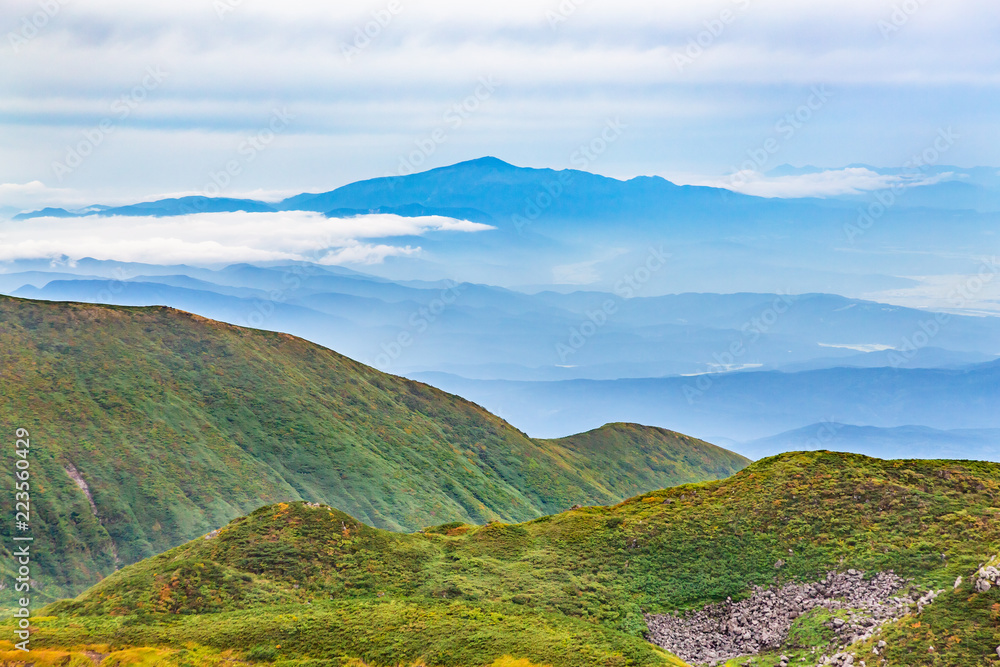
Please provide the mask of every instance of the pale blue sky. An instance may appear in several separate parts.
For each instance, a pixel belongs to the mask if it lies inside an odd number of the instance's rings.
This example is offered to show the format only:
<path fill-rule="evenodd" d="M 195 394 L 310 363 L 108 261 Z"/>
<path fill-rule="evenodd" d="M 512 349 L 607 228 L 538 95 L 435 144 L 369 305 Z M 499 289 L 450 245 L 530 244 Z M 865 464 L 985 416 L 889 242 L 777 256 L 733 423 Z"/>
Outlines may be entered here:
<path fill-rule="evenodd" d="M 326 190 L 359 179 L 437 166 L 489 154 L 524 166 L 580 167 L 618 177 L 657 173 L 681 182 L 705 182 L 738 169 L 766 144 L 773 148 L 761 170 L 783 163 L 841 166 L 854 162 L 896 167 L 931 143 L 941 128 L 953 127 L 961 136 L 946 158 L 958 166 L 997 165 L 1000 136 L 997 127 L 1000 17 L 994 0 L 737 0 L 653 2 L 594 0 L 476 2 L 399 0 L 342 3 L 296 0 L 5 0 L 0 10 L 0 207 L 126 201 L 158 195 L 205 192 L 208 185 L 222 179 L 224 195 L 272 198 L 296 192 Z M 606 152 L 580 165 L 573 155 L 615 118 L 628 127 Z M 781 125 L 782 118 L 797 112 L 802 121 Z M 235 163 L 231 178 L 213 178 Z"/>

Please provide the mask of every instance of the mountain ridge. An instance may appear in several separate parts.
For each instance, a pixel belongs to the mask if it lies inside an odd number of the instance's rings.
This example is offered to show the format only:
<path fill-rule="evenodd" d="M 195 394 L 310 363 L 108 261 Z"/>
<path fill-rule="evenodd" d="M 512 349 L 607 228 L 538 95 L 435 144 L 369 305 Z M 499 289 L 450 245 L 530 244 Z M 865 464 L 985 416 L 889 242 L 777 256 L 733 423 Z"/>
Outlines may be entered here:
<path fill-rule="evenodd" d="M 822 451 L 791 453 L 764 459 L 726 479 L 652 491 L 613 506 L 579 508 L 519 524 L 444 524 L 412 535 L 385 534 L 331 507 L 297 502 L 265 507 L 205 537 L 116 573 L 79 597 L 49 606 L 38 633 L 51 645 L 72 646 L 84 628 L 91 643 L 115 636 L 119 647 L 158 645 L 176 649 L 190 644 L 250 651 L 269 641 L 273 660 L 307 660 L 334 653 L 378 664 L 487 665 L 505 654 L 556 667 L 682 664 L 647 644 L 630 643 L 627 637 L 648 639 L 651 616 L 687 624 L 704 663 L 774 665 L 786 654 L 788 664 L 827 664 L 822 655 L 870 659 L 875 648 L 889 667 L 990 665 L 1000 633 L 994 621 L 1000 590 L 982 583 L 1000 543 L 997 502 L 1000 497 L 1000 464 L 949 461 L 885 460 Z M 829 583 L 836 579 L 883 588 L 893 612 L 873 612 L 832 605 L 781 607 L 770 614 L 734 619 L 745 628 L 708 630 L 697 623 L 699 609 L 733 609 L 796 585 L 821 600 Z M 503 624 L 530 614 L 552 614 L 568 623 L 541 622 L 547 642 L 530 633 L 515 643 L 498 640 Z M 574 619 L 612 635 L 586 637 L 596 654 L 582 654 Z M 367 632 L 329 624 L 328 617 L 377 619 Z M 721 646 L 713 632 L 728 635 L 727 642 L 756 636 L 751 654 Z M 445 608 L 452 608 L 466 622 L 444 628 Z M 660 635 L 661 651 L 688 650 Z M 605 653 L 609 641 L 618 646 L 618 661 Z M 394 610 L 406 619 L 400 624 L 384 620 Z M 763 627 L 786 627 L 769 639 Z M 277 621 L 302 617 L 302 624 Z"/>
<path fill-rule="evenodd" d="M 618 501 L 632 491 L 634 482 L 651 489 L 666 481 L 697 481 L 742 468 L 749 460 L 713 446 L 652 429 L 636 436 L 658 444 L 650 450 L 677 465 L 657 470 L 633 457 L 636 475 L 628 487 L 600 480 L 602 470 L 557 444 L 534 440 L 477 405 L 423 384 L 388 375 L 292 335 L 236 327 L 166 307 L 139 308 L 43 302 L 0 296 L 0 344 L 5 382 L 0 420 L 27 429 L 40 444 L 32 478 L 47 488 L 39 497 L 39 537 L 55 547 L 39 556 L 38 564 L 47 575 L 47 595 L 77 590 L 114 571 L 120 563 L 136 562 L 268 503 L 303 499 L 345 506 L 379 527 L 408 531 L 444 521 L 526 520 L 570 505 Z M 690 447 L 700 448 L 714 473 L 683 461 Z M 83 494 L 73 475 L 85 480 L 91 496 Z"/>
<path fill-rule="evenodd" d="M 79 212 L 52 208 L 18 214 L 14 220 L 25 220 L 52 215 L 63 217 L 134 215 L 172 216 L 211 212 L 259 212 L 300 210 L 327 213 L 358 215 L 370 211 L 386 210 L 409 217 L 422 214 L 421 209 L 456 212 L 486 222 L 503 222 L 522 211 L 526 204 L 544 194 L 555 199 L 544 207 L 558 213 L 563 207 L 562 199 L 572 199 L 574 190 L 582 184 L 596 191 L 582 204 L 575 204 L 565 211 L 593 217 L 593 212 L 587 209 L 596 202 L 609 200 L 608 193 L 618 188 L 622 193 L 620 200 L 634 207 L 637 197 L 662 197 L 668 194 L 697 199 L 704 197 L 729 201 L 767 200 L 707 186 L 680 186 L 658 176 L 638 176 L 625 181 L 575 169 L 528 168 L 512 165 L 497 158 L 487 157 L 462 162 L 408 175 L 378 177 L 354 182 L 326 192 L 304 193 L 271 203 L 254 200 L 222 197 L 190 196 L 149 201 L 124 206 L 106 207 L 89 207 Z M 492 203 L 484 207 L 481 198 L 488 189 L 494 189 Z M 658 201 L 647 211 L 652 211 L 663 202 Z M 476 190 L 475 197 L 468 195 L 470 188 Z"/>

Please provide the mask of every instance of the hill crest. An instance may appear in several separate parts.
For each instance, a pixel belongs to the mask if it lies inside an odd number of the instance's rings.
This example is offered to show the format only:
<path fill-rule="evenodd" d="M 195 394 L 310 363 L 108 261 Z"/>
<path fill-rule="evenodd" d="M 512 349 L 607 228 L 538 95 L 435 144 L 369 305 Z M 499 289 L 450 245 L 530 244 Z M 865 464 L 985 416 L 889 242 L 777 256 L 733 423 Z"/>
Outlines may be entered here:
<path fill-rule="evenodd" d="M 683 441 L 657 432 L 644 437 L 649 455 L 622 454 L 632 473 L 627 479 L 603 480 L 606 458 L 599 463 L 557 444 L 534 440 L 477 405 L 424 384 L 389 375 L 291 335 L 236 327 L 166 307 L 126 307 L 44 302 L 0 296 L 0 348 L 4 353 L 5 383 L 13 389 L 0 404 L 0 420 L 28 429 L 42 445 L 36 476 L 48 492 L 37 500 L 46 522 L 39 537 L 60 547 L 40 557 L 39 568 L 48 574 L 46 590 L 53 596 L 78 592 L 124 563 L 136 562 L 273 502 L 307 500 L 344 508 L 352 515 L 385 529 L 412 530 L 447 521 L 523 521 L 578 504 L 613 503 L 640 489 L 722 476 L 746 465 L 746 459 L 697 441 Z M 72 468 L 87 483 L 94 506 L 67 471 Z"/>

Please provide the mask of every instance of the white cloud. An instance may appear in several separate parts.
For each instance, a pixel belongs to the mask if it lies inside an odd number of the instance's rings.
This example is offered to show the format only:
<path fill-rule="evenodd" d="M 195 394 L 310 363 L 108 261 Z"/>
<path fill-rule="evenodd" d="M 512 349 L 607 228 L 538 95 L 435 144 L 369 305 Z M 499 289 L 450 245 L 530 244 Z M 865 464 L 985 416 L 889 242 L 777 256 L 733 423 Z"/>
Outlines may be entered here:
<path fill-rule="evenodd" d="M 207 264 L 286 260 L 318 261 L 325 264 L 378 263 L 390 256 L 406 256 L 419 252 L 420 248 L 394 246 L 384 243 L 365 243 L 366 239 L 384 240 L 393 237 L 412 237 L 436 231 L 468 233 L 494 229 L 487 225 L 437 216 L 417 218 L 405 218 L 393 215 L 371 215 L 345 219 L 328 219 L 320 214 L 307 212 L 281 213 L 234 213 L 202 214 L 169 218 L 93 217 L 82 219 L 41 218 L 25 222 L 0 222 L 0 261 L 64 257 L 74 260 L 88 258 L 163 264 Z"/>
<path fill-rule="evenodd" d="M 49 187 L 40 181 L 36 180 L 26 183 L 0 183 L 0 206 L 7 206 L 20 209 L 27 209 L 39 206 L 48 206 L 50 202 L 75 198 L 79 196 L 71 190 L 54 188 Z"/>
<path fill-rule="evenodd" d="M 686 184 L 719 187 L 755 196 L 780 198 L 817 197 L 831 197 L 860 194 L 896 186 L 911 187 L 928 185 L 938 182 L 951 174 L 942 174 L 930 176 L 917 175 L 913 176 L 881 174 L 866 168 L 846 168 L 798 175 L 771 177 L 756 171 L 742 171 L 723 179 L 706 179 L 690 178 Z"/>
<path fill-rule="evenodd" d="M 288 130 L 234 185 L 247 190 L 326 187 L 390 171 L 440 124 L 445 111 L 468 96 L 480 78 L 495 76 L 503 87 L 460 128 L 451 128 L 428 166 L 499 153 L 516 163 L 557 167 L 609 117 L 621 116 L 631 127 L 628 137 L 595 168 L 604 173 L 635 175 L 670 169 L 719 173 L 757 143 L 759 130 L 798 105 L 799 90 L 821 82 L 835 89 L 837 106 L 788 146 L 785 161 L 840 164 L 860 162 L 890 164 L 908 151 L 915 136 L 939 124 L 956 123 L 969 138 L 950 158 L 957 164 L 989 163 L 998 152 L 993 116 L 1000 76 L 995 37 L 1000 26 L 995 0 L 925 3 L 888 38 L 879 31 L 879 22 L 891 19 L 897 0 L 704 0 L 589 2 L 510 0 L 500 3 L 460 3 L 453 0 L 403 1 L 403 9 L 350 63 L 341 51 L 389 0 L 346 2 L 241 0 L 91 0 L 59 3 L 59 13 L 15 54 L 7 43 L 0 74 L 0 180 L 53 180 L 53 166 L 105 118 L 116 126 L 97 152 L 64 183 L 88 191 L 116 184 L 138 193 L 197 188 L 231 159 L 243 135 L 260 130 L 274 106 L 285 106 L 298 117 Z M 147 67 L 162 67 L 170 75 L 121 123 L 111 104 L 140 85 Z M 2 13 L 13 30 L 40 9 L 39 0 L 4 0 Z M 707 46 L 689 67 L 679 68 L 675 59 L 700 37 Z M 702 35 L 726 8 L 738 17 L 715 37 Z M 546 16 L 577 5 L 554 30 Z M 219 4 L 234 7 L 221 20 L 215 10 Z"/>
<path fill-rule="evenodd" d="M 597 262 L 593 261 L 587 261 L 573 264 L 556 266 L 552 268 L 552 279 L 554 284 L 563 285 L 586 285 L 595 283 L 602 277 L 596 267 Z"/>
<path fill-rule="evenodd" d="M 363 264 L 368 265 L 382 263 L 386 257 L 411 255 L 419 253 L 420 249 L 409 246 L 401 247 L 382 244 L 377 245 L 357 243 L 357 244 L 331 251 L 321 258 L 318 263 L 324 265 Z"/>
<path fill-rule="evenodd" d="M 608 270 L 613 270 L 611 263 L 616 259 L 628 254 L 628 249 L 615 247 L 604 249 L 600 257 L 581 262 L 556 266 L 552 268 L 552 280 L 555 285 L 591 285 L 600 281 Z"/>
<path fill-rule="evenodd" d="M 883 291 L 862 295 L 866 299 L 910 308 L 925 309 L 977 316 L 1000 316 L 1000 280 L 995 279 L 1000 270 L 1000 261 L 995 257 L 981 259 L 981 263 L 977 270 L 969 274 L 905 276 L 920 283 L 914 287 Z"/>

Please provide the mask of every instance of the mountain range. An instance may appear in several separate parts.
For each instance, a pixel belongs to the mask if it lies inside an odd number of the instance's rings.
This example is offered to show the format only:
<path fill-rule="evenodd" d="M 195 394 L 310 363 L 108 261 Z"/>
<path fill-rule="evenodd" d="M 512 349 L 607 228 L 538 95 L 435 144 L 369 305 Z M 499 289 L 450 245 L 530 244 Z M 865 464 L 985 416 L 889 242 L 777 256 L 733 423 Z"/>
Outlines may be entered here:
<path fill-rule="evenodd" d="M 724 439 L 717 441 L 752 457 L 760 457 L 776 451 L 826 450 L 861 453 L 884 459 L 922 458 L 929 459 L 974 459 L 1000 462 L 1000 429 L 961 429 L 943 430 L 920 426 L 878 427 L 827 422 L 815 424 L 746 443 L 730 442 Z"/>
<path fill-rule="evenodd" d="M 299 335 L 381 368 L 397 372 L 446 371 L 477 379 L 545 380 L 594 379 L 689 374 L 746 367 L 785 369 L 839 366 L 955 366 L 994 359 L 1000 347 L 1000 319 L 954 315 L 936 315 L 920 310 L 824 294 L 688 294 L 625 298 L 621 293 L 596 291 L 523 293 L 485 285 L 452 282 L 420 283 L 394 281 L 312 265 L 233 266 L 213 271 L 188 267 L 123 266 L 116 263 L 82 261 L 74 269 L 15 271 L 0 275 L 0 289 L 14 295 L 35 299 L 113 302 L 122 305 L 169 305 L 234 324 L 253 325 Z M 403 351 L 390 355 L 385 349 L 406 333 L 415 340 Z M 919 346 L 927 328 L 933 335 Z"/>
<path fill-rule="evenodd" d="M 523 667 L 739 665 L 996 665 L 1000 649 L 1000 522 L 1000 420 L 1000 323 L 993 277 L 1000 180 L 994 170 L 935 167 L 916 174 L 857 165 L 850 168 L 904 188 L 819 198 L 769 199 L 648 177 L 620 180 L 574 170 L 528 169 L 485 158 L 407 176 L 380 178 L 275 202 L 197 197 L 21 215 L 12 225 L 131 223 L 191 213 L 212 220 L 362 225 L 388 216 L 453 218 L 489 226 L 475 233 L 427 232 L 370 241 L 407 246 L 404 255 L 355 269 L 309 261 L 197 266 L 12 255 L 1 266 L 0 313 L 0 422 L 31 432 L 33 664 L 219 666 L 235 664 L 445 667 Z M 0 573 L 14 579 L 13 525 L 0 526 Z M 769 178 L 817 177 L 831 170 L 781 166 Z M 11 642 L 0 638 L 0 664 L 26 664 Z M 16 591 L 0 585 L 0 603 L 12 607 Z M 22 630 L 10 619 L 0 621 L 5 638 Z M 0 486 L 13 498 L 10 476 Z"/>
<path fill-rule="evenodd" d="M 394 281 L 348 269 L 307 264 L 256 266 L 243 264 L 217 269 L 85 261 L 53 268 L 48 262 L 18 262 L 0 276 L 0 291 L 34 299 L 112 303 L 134 306 L 166 305 L 229 323 L 297 335 L 387 372 L 418 379 L 479 402 L 533 436 L 558 437 L 622 420 L 678 429 L 756 457 L 800 449 L 810 438 L 752 441 L 830 421 L 879 428 L 996 429 L 989 403 L 994 387 L 987 372 L 1000 349 L 1000 318 L 943 314 L 826 294 L 687 294 L 625 298 L 613 292 L 527 293 L 473 283 Z M 965 457 L 994 459 L 994 445 L 987 440 L 953 439 L 966 444 Z M 891 455 L 860 438 L 847 441 L 841 433 L 840 445 L 859 453 Z"/>
<path fill-rule="evenodd" d="M 299 210 L 329 216 L 450 216 L 487 223 L 494 229 L 470 234 L 427 232 L 423 236 L 377 240 L 422 248 L 410 256 L 355 268 L 296 262 L 196 266 L 146 264 L 64 257 L 16 260 L 0 263 L 0 292 L 27 298 L 140 306 L 165 305 L 240 326 L 294 334 L 385 372 L 431 383 L 488 407 L 531 436 L 557 438 L 622 420 L 676 429 L 757 457 L 804 447 L 810 429 L 833 423 L 883 431 L 841 430 L 836 446 L 873 455 L 906 450 L 891 429 L 978 430 L 977 438 L 934 436 L 957 457 L 995 458 L 992 364 L 1000 353 L 995 247 L 997 212 L 947 197 L 919 205 L 938 186 L 996 189 L 999 176 L 991 169 L 928 168 L 919 174 L 855 164 L 850 169 L 907 182 L 906 195 L 857 230 L 859 211 L 881 201 L 872 193 L 816 199 L 767 199 L 711 188 L 678 186 L 655 176 L 622 181 L 580 171 L 521 168 L 491 157 L 411 175 L 373 179 L 277 202 L 197 198 L 170 199 L 121 207 L 95 206 L 64 214 L 146 216 L 239 210 L 252 217 Z M 780 167 L 768 176 L 779 179 L 820 175 L 831 169 Z M 16 225 L 45 225 L 28 215 Z"/>
<path fill-rule="evenodd" d="M 450 521 L 523 521 L 577 505 L 616 503 L 633 494 L 667 485 L 725 477 L 748 464 L 747 459 L 704 442 L 666 430 L 618 423 L 570 438 L 536 441 L 472 403 L 417 382 L 388 375 L 293 336 L 234 327 L 164 307 L 140 309 L 82 304 L 58 304 L 0 297 L 0 338 L 4 376 L 0 421 L 30 431 L 33 442 L 32 478 L 36 493 L 35 538 L 48 547 L 38 553 L 36 565 L 44 572 L 42 594 L 50 599 L 77 593 L 124 565 L 156 554 L 216 528 L 267 503 L 306 500 L 336 505 L 382 529 L 411 530 Z M 12 476 L 0 483 L 12 495 Z M 0 533 L 9 538 L 12 527 L 5 525 Z"/>
<path fill-rule="evenodd" d="M 613 414 L 624 420 L 654 424 L 671 423 L 679 430 L 741 449 L 732 442 L 745 442 L 815 425 L 817 438 L 825 436 L 827 423 L 841 423 L 888 428 L 917 425 L 938 429 L 1000 429 L 1000 417 L 991 407 L 1000 402 L 1000 365 L 997 361 L 957 369 L 837 368 L 791 373 L 768 371 L 600 381 L 521 382 L 471 380 L 441 373 L 414 374 L 416 378 L 473 400 L 529 432 L 545 436 L 549 429 L 584 428 Z M 962 458 L 996 458 L 995 439 L 994 446 L 964 450 Z"/>
<path fill-rule="evenodd" d="M 385 278 L 435 280 L 460 270 L 460 281 L 516 286 L 584 285 L 606 291 L 645 262 L 650 249 L 662 247 L 671 260 L 643 285 L 643 296 L 685 292 L 790 292 L 818 292 L 860 297 L 919 285 L 911 276 L 968 274 L 980 268 L 982 250 L 993 246 L 998 210 L 990 205 L 978 208 L 958 197 L 925 195 L 927 206 L 917 205 L 918 193 L 934 187 L 994 187 L 982 171 L 953 169 L 934 176 L 936 185 L 909 185 L 897 204 L 885 207 L 874 193 L 829 198 L 773 199 L 739 194 L 723 188 L 680 186 L 659 177 L 638 177 L 624 181 L 582 171 L 522 168 L 495 158 L 482 158 L 411 175 L 378 178 L 357 182 L 323 193 L 306 193 L 275 202 L 194 196 L 146 202 L 122 207 L 94 206 L 74 211 L 51 209 L 20 214 L 20 222 L 47 216 L 170 216 L 228 211 L 255 214 L 278 211 L 308 211 L 339 217 L 377 213 L 410 216 L 440 215 L 487 223 L 496 229 L 478 234 L 429 234 L 396 242 L 418 242 L 422 253 L 377 268 Z"/>
<path fill-rule="evenodd" d="M 315 211 L 336 217 L 386 212 L 407 217 L 437 215 L 498 224 L 527 225 L 540 216 L 576 221 L 647 218 L 662 219 L 699 208 L 746 209 L 762 204 L 762 199 L 715 187 L 677 185 L 661 177 L 638 177 L 623 181 L 578 170 L 537 169 L 518 167 L 494 157 L 484 157 L 409 175 L 389 176 L 356 182 L 324 193 L 304 193 L 275 202 L 221 197 L 189 196 L 163 199 L 123 206 L 96 205 L 81 209 L 49 208 L 19 213 L 14 219 L 25 220 L 41 217 L 82 217 L 98 215 L 169 216 L 216 212 Z M 953 166 L 929 165 L 919 171 L 852 163 L 842 168 L 795 167 L 783 164 L 767 172 L 770 177 L 814 175 L 844 170 L 861 170 L 883 176 L 924 178 L 907 184 L 907 196 L 899 198 L 901 206 L 996 211 L 1000 205 L 1000 170 L 989 167 L 966 169 Z M 866 195 L 844 195 L 830 198 L 829 205 L 850 207 Z M 789 210 L 802 203 L 820 203 L 810 198 L 789 199 Z"/>

